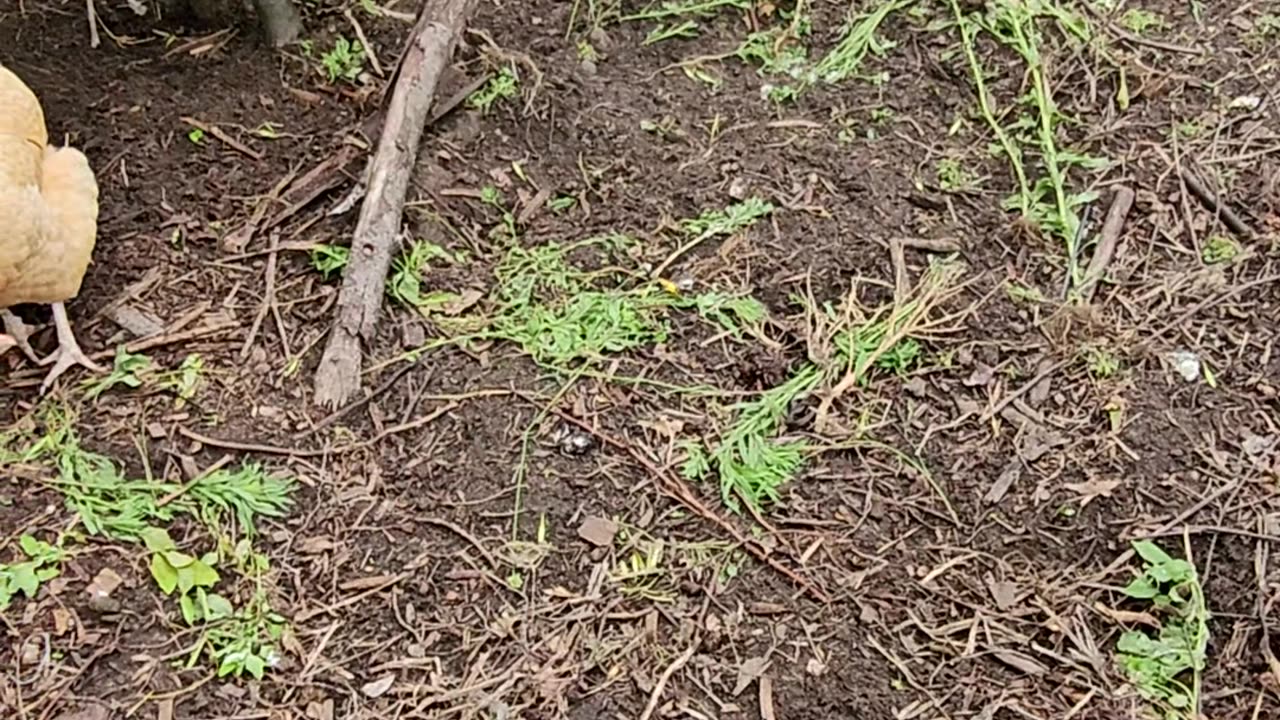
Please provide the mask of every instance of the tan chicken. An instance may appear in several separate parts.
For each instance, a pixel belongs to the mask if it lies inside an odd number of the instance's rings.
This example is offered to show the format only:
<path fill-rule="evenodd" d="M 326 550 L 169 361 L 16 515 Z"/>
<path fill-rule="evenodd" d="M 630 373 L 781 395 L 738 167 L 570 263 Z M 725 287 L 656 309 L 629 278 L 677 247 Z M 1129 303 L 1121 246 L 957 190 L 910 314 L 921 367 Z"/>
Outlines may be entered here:
<path fill-rule="evenodd" d="M 12 72 L 0 65 L 0 283 L 0 314 L 7 336 L 0 336 L 0 353 L 14 344 L 39 365 L 53 365 L 41 386 L 42 393 L 64 372 L 77 363 L 97 373 L 105 371 L 83 354 L 73 334 L 63 302 L 77 296 L 96 241 L 99 189 L 86 157 L 77 149 L 50 147 L 42 108 L 35 94 Z M 29 330 L 8 308 L 23 303 L 50 303 L 59 341 L 59 349 L 41 361 L 29 345 Z"/>

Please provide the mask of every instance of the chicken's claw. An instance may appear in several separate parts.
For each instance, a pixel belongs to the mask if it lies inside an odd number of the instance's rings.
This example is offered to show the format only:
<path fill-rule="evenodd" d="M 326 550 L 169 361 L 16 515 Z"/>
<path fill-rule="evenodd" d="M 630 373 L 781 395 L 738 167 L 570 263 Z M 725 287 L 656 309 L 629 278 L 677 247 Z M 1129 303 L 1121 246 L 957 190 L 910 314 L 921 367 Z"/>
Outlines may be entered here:
<path fill-rule="evenodd" d="M 53 353 L 39 362 L 40 365 L 54 364 L 41 385 L 40 394 L 46 393 L 55 380 L 74 365 L 79 365 L 96 373 L 102 373 L 107 371 L 89 359 L 80 348 L 73 334 L 62 303 L 54 303 L 52 306 L 59 343 L 58 349 Z"/>
<path fill-rule="evenodd" d="M 29 360 L 38 365 L 41 361 L 29 343 L 31 332 L 30 328 L 17 316 L 7 309 L 0 311 L 0 318 L 7 334 L 12 340 L 12 346 L 17 346 Z"/>

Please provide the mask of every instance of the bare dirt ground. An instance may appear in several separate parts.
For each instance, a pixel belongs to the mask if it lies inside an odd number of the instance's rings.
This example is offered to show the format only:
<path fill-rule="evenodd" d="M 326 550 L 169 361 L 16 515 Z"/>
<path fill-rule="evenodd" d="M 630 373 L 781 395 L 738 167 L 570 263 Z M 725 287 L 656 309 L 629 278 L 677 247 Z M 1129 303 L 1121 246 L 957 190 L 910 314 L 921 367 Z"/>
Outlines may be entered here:
<path fill-rule="evenodd" d="M 797 27 L 790 3 L 711 2 L 713 13 L 617 21 L 641 4 L 482 1 L 437 100 L 481 88 L 428 128 L 406 214 L 406 239 L 429 254 L 399 274 L 366 364 L 369 398 L 340 414 L 311 404 L 312 381 L 339 284 L 321 272 L 316 248 L 346 244 L 356 211 L 336 212 L 356 183 L 379 121 L 380 98 L 417 7 L 305 3 L 306 42 L 274 54 L 245 31 L 211 29 L 98 0 L 104 44 L 89 48 L 82 3 L 29 0 L 0 8 L 0 58 L 41 95 L 52 136 L 84 149 L 99 175 L 102 211 L 96 259 L 70 312 L 82 344 L 128 380 L 87 394 L 101 378 L 69 375 L 47 399 L 36 396 L 40 374 L 15 352 L 4 357 L 5 478 L 0 492 L 0 582 L 33 553 L 18 538 L 63 542 L 58 574 L 1 604 L 0 705 L 19 718 L 1089 718 L 1143 717 L 1151 705 L 1117 657 L 1125 632 L 1198 626 L 1121 591 L 1143 568 L 1130 543 L 1145 538 L 1194 565 L 1208 616 L 1202 673 L 1181 672 L 1207 718 L 1262 718 L 1280 713 L 1280 671 L 1267 629 L 1276 623 L 1280 456 L 1280 19 L 1260 3 L 1144 3 L 1143 8 L 1061 5 L 1089 23 L 1087 43 L 1043 12 L 1040 49 L 1059 149 L 1107 161 L 1064 170 L 1085 228 L 1071 242 L 1001 206 L 1018 184 L 983 114 L 954 15 L 1023 3 L 900 3 L 876 30 L 884 54 L 869 53 L 854 76 L 797 93 L 734 53 L 751 33 Z M 714 462 L 749 405 L 812 369 L 816 381 L 777 410 L 762 443 L 801 449 L 789 471 L 746 456 L 742 472 L 790 475 L 759 508 L 720 487 L 729 470 Z M 1032 184 L 1048 170 L 1030 98 L 1039 81 L 1008 47 L 981 33 L 972 44 L 1000 125 L 1013 128 Z M 128 499 L 181 550 L 218 567 L 219 583 L 196 585 L 235 606 L 232 615 L 192 623 L 157 584 L 159 548 L 122 529 Z M 293 481 L 290 505 L 239 516 L 204 503 L 207 482 L 247 463 Z M 588 330 L 495 326 L 514 312 L 580 296 L 611 303 Z M 1073 301 L 1108 210 L 1123 187 L 1136 194 L 1092 303 Z M 564 252 L 565 264 L 545 264 L 525 305 L 512 302 L 514 257 L 614 233 L 633 238 Z M 803 3 L 811 60 L 838 44 L 850 4 Z M 757 298 L 768 317 L 720 321 L 674 298 Z M 705 237 L 683 221 L 757 199 L 772 211 Z M 633 335 L 557 365 L 553 349 L 624 324 Z M 354 39 L 353 18 L 373 47 L 356 68 L 330 54 L 339 38 Z M 1198 177 L 1247 228 L 1229 228 L 1188 185 Z M 763 46 L 776 55 L 798 39 L 775 33 Z M 93 529 L 88 496 L 114 529 Z M 47 322 L 47 308 L 18 308 L 27 319 Z M 676 37 L 646 43 L 660 23 Z M 516 78 L 512 97 L 491 79 Z"/>

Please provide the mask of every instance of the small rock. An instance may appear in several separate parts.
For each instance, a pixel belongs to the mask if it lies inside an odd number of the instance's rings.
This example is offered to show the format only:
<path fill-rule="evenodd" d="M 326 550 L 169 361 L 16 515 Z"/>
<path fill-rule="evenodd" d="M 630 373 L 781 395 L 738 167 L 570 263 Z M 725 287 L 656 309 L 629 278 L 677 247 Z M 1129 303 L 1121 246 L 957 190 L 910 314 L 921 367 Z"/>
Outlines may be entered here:
<path fill-rule="evenodd" d="M 598 51 L 606 51 L 612 47 L 613 43 L 612 38 L 603 28 L 597 27 L 590 32 L 588 36 L 590 42 Z"/>
<path fill-rule="evenodd" d="M 1188 382 L 1194 382 L 1199 379 L 1201 373 L 1200 360 L 1197 354 L 1193 352 L 1182 350 L 1177 350 L 1169 353 L 1168 358 L 1173 364 L 1178 373 Z"/>
<path fill-rule="evenodd" d="M 567 455 L 578 456 L 584 455 L 592 450 L 596 447 L 596 441 L 594 437 L 583 432 L 570 431 L 563 434 L 559 442 L 560 450 Z"/>

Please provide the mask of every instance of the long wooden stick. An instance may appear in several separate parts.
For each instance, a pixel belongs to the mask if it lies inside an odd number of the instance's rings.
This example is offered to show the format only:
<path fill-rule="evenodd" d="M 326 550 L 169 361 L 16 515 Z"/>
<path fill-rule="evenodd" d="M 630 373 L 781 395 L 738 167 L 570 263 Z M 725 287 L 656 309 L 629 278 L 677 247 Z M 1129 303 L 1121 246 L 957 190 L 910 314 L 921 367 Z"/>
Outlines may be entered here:
<path fill-rule="evenodd" d="M 1114 255 L 1120 239 L 1125 221 L 1135 199 L 1135 192 L 1126 186 L 1118 186 L 1114 198 L 1107 215 L 1091 260 L 1085 274 L 1085 278 L 1079 291 L 1081 299 L 1085 302 L 1090 302 Z"/>
<path fill-rule="evenodd" d="M 364 198 L 351 247 L 351 254 L 337 304 L 336 317 L 315 377 L 315 402 L 332 408 L 346 403 L 361 387 L 362 341 L 371 342 L 375 335 L 387 274 L 399 241 L 405 197 L 438 79 L 449 62 L 454 47 L 475 0 L 428 0 L 411 34 L 409 43 L 401 60 L 385 121 L 371 168 L 367 193 Z"/>

